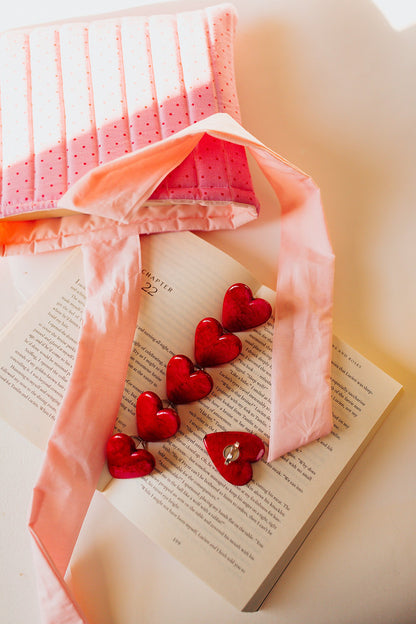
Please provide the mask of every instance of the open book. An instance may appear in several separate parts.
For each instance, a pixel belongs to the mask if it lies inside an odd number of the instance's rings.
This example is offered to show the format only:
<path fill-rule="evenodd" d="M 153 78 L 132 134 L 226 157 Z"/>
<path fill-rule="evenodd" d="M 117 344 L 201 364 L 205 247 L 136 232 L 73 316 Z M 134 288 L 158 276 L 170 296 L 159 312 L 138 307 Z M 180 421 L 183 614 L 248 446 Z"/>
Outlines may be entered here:
<path fill-rule="evenodd" d="M 178 433 L 168 441 L 148 445 L 156 460 L 156 469 L 143 479 L 113 480 L 105 469 L 99 488 L 125 516 L 240 610 L 257 610 L 382 421 L 400 389 L 400 385 L 336 337 L 333 342 L 332 382 L 334 426 L 330 435 L 268 464 L 264 459 L 253 465 L 253 480 L 242 488 L 231 485 L 220 476 L 205 450 L 202 438 L 209 432 L 239 430 L 255 433 L 267 444 L 270 419 L 271 346 L 273 335 L 273 321 L 238 335 L 243 341 L 242 355 L 232 362 L 209 370 L 215 389 L 203 400 L 177 407 L 182 425 Z M 185 354 L 193 361 L 194 328 L 205 316 L 220 319 L 223 295 L 231 283 L 244 282 L 255 295 L 274 301 L 274 292 L 260 284 L 242 265 L 190 232 L 143 237 L 142 301 L 125 388 L 115 430 L 135 435 L 135 406 L 138 394 L 150 389 L 165 399 L 165 366 L 172 355 Z M 35 297 L 0 334 L 0 415 L 36 445 L 44 448 L 71 372 L 85 298 L 81 252 L 76 249 Z"/>

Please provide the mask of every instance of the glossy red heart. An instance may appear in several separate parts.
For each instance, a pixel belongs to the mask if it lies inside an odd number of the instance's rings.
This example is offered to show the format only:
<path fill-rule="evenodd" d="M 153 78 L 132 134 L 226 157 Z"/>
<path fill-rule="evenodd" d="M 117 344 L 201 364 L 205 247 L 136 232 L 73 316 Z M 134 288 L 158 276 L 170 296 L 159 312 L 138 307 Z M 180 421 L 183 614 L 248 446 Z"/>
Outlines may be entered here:
<path fill-rule="evenodd" d="M 122 433 L 118 433 L 111 436 L 107 442 L 106 452 L 109 471 L 113 477 L 121 479 L 141 477 L 151 473 L 155 465 L 155 459 L 146 449 L 136 449 L 134 441 L 130 436 Z"/>
<path fill-rule="evenodd" d="M 225 329 L 231 332 L 235 332 L 242 331 L 253 328 L 266 322 L 271 317 L 272 309 L 268 301 L 261 298 L 253 298 L 251 289 L 246 284 L 238 283 L 233 285 L 226 291 L 223 302 L 222 317 L 222 324 Z"/>
<path fill-rule="evenodd" d="M 166 370 L 166 382 L 167 396 L 170 402 L 174 404 L 182 404 L 196 401 L 207 396 L 212 389 L 213 383 L 211 376 L 203 370 L 194 371 L 194 366 L 191 360 L 187 356 L 181 355 L 175 355 L 169 361 Z"/>
<path fill-rule="evenodd" d="M 161 400 L 155 392 L 147 391 L 140 394 L 137 400 L 136 407 L 136 419 L 138 435 L 141 439 L 149 442 L 165 440 L 176 434 L 180 426 L 180 421 L 177 411 L 171 408 L 164 408 Z"/>
<path fill-rule="evenodd" d="M 233 431 L 231 432 L 216 432 L 208 434 L 204 437 L 204 443 L 207 451 L 216 468 L 225 479 L 232 484 L 240 486 L 249 482 L 252 477 L 252 468 L 251 464 L 259 460 L 263 457 L 265 450 L 262 440 L 256 435 L 246 432 Z"/>
<path fill-rule="evenodd" d="M 222 326 L 215 318 L 205 318 L 199 322 L 196 328 L 195 335 L 195 360 L 200 367 L 213 366 L 227 363 L 235 359 L 241 353 L 242 345 L 241 340 L 233 334 L 228 334 L 224 333 Z"/>

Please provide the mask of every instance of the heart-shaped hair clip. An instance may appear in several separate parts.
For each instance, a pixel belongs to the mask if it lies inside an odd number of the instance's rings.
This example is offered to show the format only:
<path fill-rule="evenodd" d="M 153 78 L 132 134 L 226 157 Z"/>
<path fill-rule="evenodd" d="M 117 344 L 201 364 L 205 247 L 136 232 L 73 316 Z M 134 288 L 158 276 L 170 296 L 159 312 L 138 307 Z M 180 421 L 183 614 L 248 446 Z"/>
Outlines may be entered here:
<path fill-rule="evenodd" d="M 134 438 L 123 433 L 118 433 L 113 435 L 108 439 L 106 449 L 108 469 L 112 476 L 119 479 L 124 479 L 142 477 L 151 473 L 155 466 L 155 460 L 153 455 L 144 448 L 137 448 L 135 442 Z"/>
<path fill-rule="evenodd" d="M 242 344 L 240 338 L 231 333 L 226 333 L 221 325 L 216 319 L 210 317 L 202 319 L 198 324 L 195 331 L 195 360 L 199 367 L 211 367 L 216 366 L 230 362 L 240 355 L 242 348 Z"/>
<path fill-rule="evenodd" d="M 202 399 L 210 393 L 213 387 L 213 381 L 210 375 L 202 370 L 195 370 L 194 365 L 190 359 L 184 355 L 175 355 L 169 361 L 166 368 L 166 387 L 168 400 L 175 405 L 188 403 Z"/>
<path fill-rule="evenodd" d="M 176 410 L 170 407 L 164 407 L 162 402 L 158 395 L 151 391 L 147 391 L 140 394 L 137 400 L 136 407 L 136 421 L 138 437 L 147 442 L 155 442 L 165 440 L 175 435 L 180 427 L 180 419 Z"/>
<path fill-rule="evenodd" d="M 272 313 L 271 305 L 265 299 L 259 298 L 254 298 L 251 290 L 247 285 L 240 283 L 236 283 L 229 288 L 226 292 L 223 300 L 222 317 L 222 324 L 225 329 L 231 332 L 236 332 L 243 331 L 254 328 L 268 321 Z"/>
<path fill-rule="evenodd" d="M 205 447 L 213 463 L 219 472 L 229 483 L 239 486 L 244 485 L 252 479 L 252 463 L 259 461 L 263 456 L 265 451 L 264 442 L 256 435 L 251 433 L 238 431 L 233 431 L 229 432 L 216 432 L 208 434 L 204 437 L 204 441 Z"/>

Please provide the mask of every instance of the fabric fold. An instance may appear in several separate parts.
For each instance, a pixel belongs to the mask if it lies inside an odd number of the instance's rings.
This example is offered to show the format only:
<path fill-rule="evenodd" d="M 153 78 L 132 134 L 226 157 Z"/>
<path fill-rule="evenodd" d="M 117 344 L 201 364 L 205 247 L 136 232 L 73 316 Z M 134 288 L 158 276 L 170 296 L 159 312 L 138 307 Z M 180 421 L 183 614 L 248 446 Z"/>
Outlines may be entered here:
<path fill-rule="evenodd" d="M 76 541 L 105 461 L 104 451 L 106 442 L 113 430 L 123 392 L 129 358 L 138 315 L 140 295 L 140 241 L 137 235 L 111 242 L 85 245 L 83 249 L 87 300 L 73 372 L 47 446 L 45 457 L 34 491 L 29 526 L 33 538 L 34 558 L 38 573 L 39 593 L 44 621 L 48 624 L 73 624 L 86 621 L 63 579 Z"/>

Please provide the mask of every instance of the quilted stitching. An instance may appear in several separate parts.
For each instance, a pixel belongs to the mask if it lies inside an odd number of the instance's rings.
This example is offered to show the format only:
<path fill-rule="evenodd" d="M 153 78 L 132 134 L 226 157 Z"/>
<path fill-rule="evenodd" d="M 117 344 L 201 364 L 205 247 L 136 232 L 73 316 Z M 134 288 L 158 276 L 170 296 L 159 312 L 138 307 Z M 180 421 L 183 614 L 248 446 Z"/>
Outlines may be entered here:
<path fill-rule="evenodd" d="M 28 33 L 19 31 L 4 33 L 1 38 L 0 92 L 2 137 L 1 146 L 2 164 L 1 199 L 3 215 L 53 208 L 59 199 L 76 180 L 93 168 L 169 135 L 214 112 L 227 112 L 239 121 L 239 111 L 233 70 L 233 45 L 235 16 L 231 8 L 222 5 L 203 10 L 184 13 L 173 16 L 132 17 L 36 28 Z M 205 136 L 193 153 L 160 184 L 150 199 L 174 202 L 215 201 L 257 205 L 243 147 Z"/>

